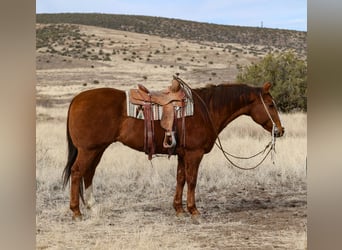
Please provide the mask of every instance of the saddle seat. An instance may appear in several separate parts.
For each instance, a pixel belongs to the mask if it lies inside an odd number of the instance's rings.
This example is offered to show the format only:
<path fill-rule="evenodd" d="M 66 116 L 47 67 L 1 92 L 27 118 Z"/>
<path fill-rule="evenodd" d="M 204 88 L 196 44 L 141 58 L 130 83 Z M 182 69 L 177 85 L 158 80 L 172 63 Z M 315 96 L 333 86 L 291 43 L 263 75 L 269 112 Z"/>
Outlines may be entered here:
<path fill-rule="evenodd" d="M 184 91 L 182 89 L 179 82 L 178 81 L 174 79 L 171 86 L 166 89 L 158 91 L 151 91 L 141 84 L 138 84 L 138 89 L 132 89 L 131 91 L 131 95 L 132 99 L 139 101 L 149 102 L 163 106 L 170 103 L 171 102 L 181 102 L 185 99 L 186 95 Z"/>
<path fill-rule="evenodd" d="M 149 110 L 145 106 L 155 104 L 162 106 L 163 114 L 160 122 L 161 126 L 165 131 L 165 135 L 163 145 L 166 148 L 173 148 L 176 144 L 176 140 L 172 129 L 174 121 L 175 114 L 174 107 L 184 107 L 185 105 L 186 94 L 180 84 L 176 79 L 173 79 L 171 86 L 163 90 L 157 91 L 152 91 L 148 90 L 144 85 L 138 84 L 138 89 L 130 89 L 130 102 L 134 104 L 141 105 L 144 109 Z"/>

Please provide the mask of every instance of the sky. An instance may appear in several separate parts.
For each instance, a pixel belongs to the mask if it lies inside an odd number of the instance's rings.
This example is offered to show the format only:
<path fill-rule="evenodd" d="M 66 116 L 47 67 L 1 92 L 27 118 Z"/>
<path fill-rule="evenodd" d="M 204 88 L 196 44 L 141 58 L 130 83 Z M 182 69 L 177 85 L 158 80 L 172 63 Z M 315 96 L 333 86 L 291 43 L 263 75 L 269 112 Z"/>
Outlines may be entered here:
<path fill-rule="evenodd" d="M 195 21 L 228 25 L 274 28 L 307 31 L 307 0 L 174 0 L 170 1 L 156 0 L 36 0 L 36 13 L 95 13 L 118 14 L 141 15 L 164 17 Z"/>

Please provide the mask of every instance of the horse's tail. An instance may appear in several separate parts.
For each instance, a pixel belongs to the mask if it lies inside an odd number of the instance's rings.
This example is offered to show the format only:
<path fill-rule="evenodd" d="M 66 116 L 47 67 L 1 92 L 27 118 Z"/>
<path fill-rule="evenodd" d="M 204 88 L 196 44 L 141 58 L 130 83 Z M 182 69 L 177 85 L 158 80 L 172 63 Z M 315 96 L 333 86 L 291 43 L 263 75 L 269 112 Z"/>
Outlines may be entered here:
<path fill-rule="evenodd" d="M 67 131 L 66 131 L 68 146 L 68 156 L 67 163 L 65 167 L 62 175 L 63 181 L 63 188 L 64 190 L 69 181 L 71 174 L 71 169 L 76 159 L 78 152 L 77 148 L 75 146 L 72 141 L 69 130 L 69 113 L 68 111 L 67 124 Z"/>
<path fill-rule="evenodd" d="M 72 102 L 69 107 L 67 119 L 67 131 L 66 131 L 68 146 L 68 158 L 67 163 L 65 167 L 62 175 L 63 181 L 63 189 L 65 189 L 65 188 L 68 183 L 70 179 L 71 173 L 71 169 L 77 157 L 78 153 L 78 151 L 71 138 L 69 128 L 69 117 L 70 109 Z M 83 176 L 81 179 L 79 188 L 80 192 L 80 196 L 83 203 L 84 204 L 85 203 L 83 195 Z"/>
<path fill-rule="evenodd" d="M 67 163 L 62 174 L 63 182 L 63 190 L 64 190 L 68 183 L 70 179 L 71 175 L 71 170 L 74 163 L 77 157 L 78 153 L 78 151 L 71 138 L 69 128 L 69 124 L 70 108 L 72 104 L 72 101 L 69 107 L 67 118 L 67 127 L 66 131 L 68 147 L 68 156 Z M 80 183 L 79 189 L 80 193 L 80 197 L 84 205 L 85 203 L 83 195 L 83 178 L 82 176 Z"/>

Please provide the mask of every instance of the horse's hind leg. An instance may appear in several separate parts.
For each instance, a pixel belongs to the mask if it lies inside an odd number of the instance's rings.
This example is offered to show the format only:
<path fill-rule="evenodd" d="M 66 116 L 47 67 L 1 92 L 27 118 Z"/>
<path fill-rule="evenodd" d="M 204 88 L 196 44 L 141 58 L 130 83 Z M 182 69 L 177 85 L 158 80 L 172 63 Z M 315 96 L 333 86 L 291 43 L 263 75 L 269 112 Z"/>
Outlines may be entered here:
<path fill-rule="evenodd" d="M 82 215 L 80 211 L 79 205 L 80 191 L 80 185 L 83 185 L 82 181 L 84 177 L 84 175 L 92 169 L 95 168 L 94 164 L 99 162 L 99 160 L 104 150 L 98 151 L 100 150 L 93 150 L 79 149 L 77 157 L 75 162 L 72 167 L 71 172 L 71 181 L 70 204 L 70 208 L 73 212 L 73 219 L 81 219 Z"/>
<path fill-rule="evenodd" d="M 104 149 L 97 154 L 97 155 L 91 167 L 89 167 L 85 173 L 84 178 L 85 194 L 84 199 L 86 207 L 89 209 L 94 206 L 95 202 L 95 200 L 93 194 L 93 188 L 92 183 L 96 168 L 98 164 L 99 163 L 104 151 Z"/>

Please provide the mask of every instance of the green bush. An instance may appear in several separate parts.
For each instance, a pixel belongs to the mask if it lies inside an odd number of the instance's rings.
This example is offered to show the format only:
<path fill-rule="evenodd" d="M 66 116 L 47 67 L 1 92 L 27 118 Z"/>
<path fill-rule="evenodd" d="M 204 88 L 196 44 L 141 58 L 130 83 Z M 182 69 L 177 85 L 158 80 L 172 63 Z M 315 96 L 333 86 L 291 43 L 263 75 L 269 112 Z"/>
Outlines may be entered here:
<path fill-rule="evenodd" d="M 306 61 L 298 57 L 298 55 L 292 51 L 277 53 L 278 54 L 273 53 L 266 55 L 260 62 L 239 68 L 239 72 L 237 76 L 237 81 L 240 83 L 246 83 L 259 86 L 268 81 L 272 83 L 271 93 L 277 104 L 279 110 L 284 112 L 297 111 L 295 110 L 307 111 L 307 65 Z"/>

